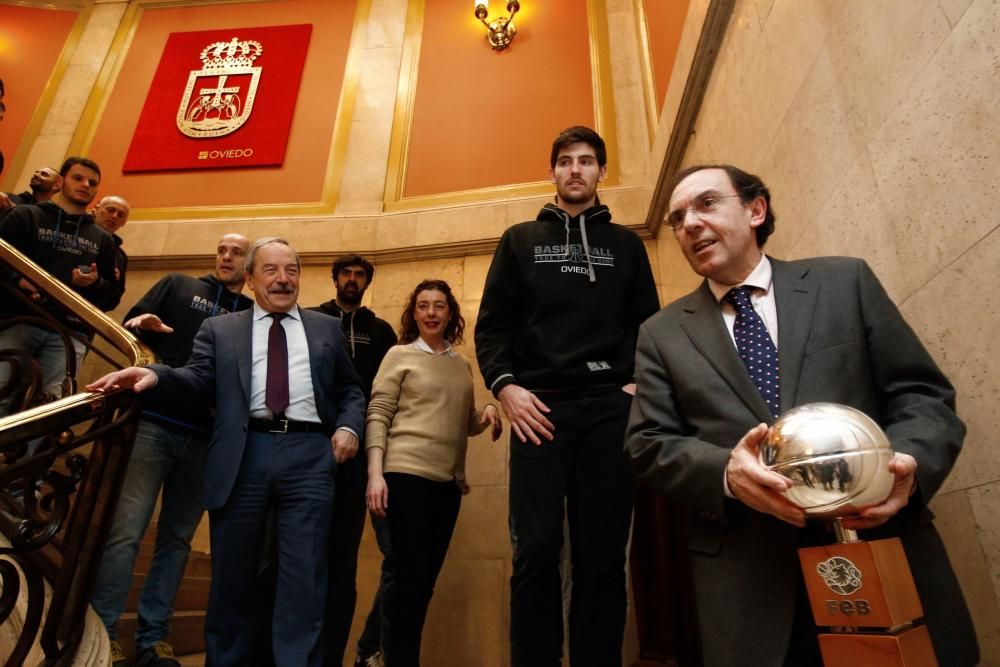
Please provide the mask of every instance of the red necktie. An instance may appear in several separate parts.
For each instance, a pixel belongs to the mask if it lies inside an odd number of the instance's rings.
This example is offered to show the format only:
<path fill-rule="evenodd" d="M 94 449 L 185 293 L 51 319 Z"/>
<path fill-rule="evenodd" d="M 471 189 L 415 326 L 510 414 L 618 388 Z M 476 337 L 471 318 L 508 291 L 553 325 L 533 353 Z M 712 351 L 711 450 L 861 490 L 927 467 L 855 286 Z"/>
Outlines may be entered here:
<path fill-rule="evenodd" d="M 281 321 L 287 313 L 270 313 L 273 320 L 268 337 L 267 368 L 265 404 L 275 417 L 281 416 L 289 403 L 288 362 L 287 339 Z"/>

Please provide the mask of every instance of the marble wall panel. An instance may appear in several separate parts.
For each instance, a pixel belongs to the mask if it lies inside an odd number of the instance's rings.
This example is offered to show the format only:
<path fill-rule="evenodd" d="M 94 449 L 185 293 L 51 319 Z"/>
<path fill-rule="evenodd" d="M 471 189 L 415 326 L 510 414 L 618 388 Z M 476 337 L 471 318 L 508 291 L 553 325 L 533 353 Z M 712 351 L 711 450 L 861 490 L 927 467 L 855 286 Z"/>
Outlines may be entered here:
<path fill-rule="evenodd" d="M 973 3 L 939 49 L 871 143 L 869 152 L 887 210 L 893 215 L 900 232 L 896 239 L 913 288 L 921 285 L 952 262 L 996 226 L 995 211 L 1000 209 L 1000 191 L 995 186 L 996 165 L 1000 163 L 1000 133 L 996 133 L 1000 104 L 1000 86 L 996 86 L 997 68 L 994 44 L 1000 6 L 995 0 L 980 0 Z"/>
<path fill-rule="evenodd" d="M 982 332 L 1000 329 L 1000 298 L 994 290 L 968 289 L 978 280 L 993 273 L 1000 255 L 1000 233 L 994 231 L 991 235 L 966 252 L 960 260 L 938 275 L 903 305 L 902 311 L 957 387 L 959 413 L 967 423 L 968 429 L 965 447 L 944 489 L 968 489 L 1000 480 L 1000 455 L 993 444 L 1000 429 L 1000 411 L 996 399 L 1000 386 L 1000 362 L 997 358 L 995 340 Z"/>

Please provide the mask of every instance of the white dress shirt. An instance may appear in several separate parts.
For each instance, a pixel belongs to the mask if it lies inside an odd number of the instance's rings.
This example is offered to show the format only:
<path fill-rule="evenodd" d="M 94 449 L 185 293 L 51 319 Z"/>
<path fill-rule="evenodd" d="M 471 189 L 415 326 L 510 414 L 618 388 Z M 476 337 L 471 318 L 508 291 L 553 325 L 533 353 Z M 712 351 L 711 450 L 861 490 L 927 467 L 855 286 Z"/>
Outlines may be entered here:
<path fill-rule="evenodd" d="M 288 420 L 321 423 L 315 401 L 307 338 L 297 305 L 280 322 L 286 334 L 288 357 L 289 402 L 284 414 Z M 250 407 L 250 416 L 256 418 L 273 418 L 272 414 L 265 404 L 268 357 L 267 353 L 270 328 L 274 318 L 256 303 L 253 308 L 252 363 Z"/>
<path fill-rule="evenodd" d="M 442 352 L 435 352 L 431 346 L 418 336 L 416 340 L 411 344 L 416 348 L 428 353 L 445 355 L 451 357 L 453 357 L 457 355 L 449 341 L 444 341 L 446 346 Z"/>
<path fill-rule="evenodd" d="M 733 305 L 723 299 L 732 288 L 742 285 L 753 288 L 751 292 L 751 303 L 763 322 L 776 348 L 778 347 L 777 313 L 773 287 L 772 268 L 766 256 L 762 254 L 761 260 L 744 281 L 735 285 L 728 285 L 709 279 L 709 287 L 720 306 L 725 323 L 735 347 L 734 325 L 737 314 Z M 730 498 L 735 498 L 729 487 L 725 472 L 724 471 L 723 486 L 725 495 Z"/>
<path fill-rule="evenodd" d="M 751 303 L 763 322 L 776 348 L 778 347 L 778 334 L 776 304 L 773 288 L 772 273 L 772 268 L 766 255 L 762 255 L 761 259 L 753 270 L 743 282 L 733 285 L 728 285 L 709 279 L 708 284 L 713 295 L 720 306 L 725 323 L 735 346 L 734 326 L 736 317 L 736 311 L 732 304 L 723 300 L 726 294 L 734 287 L 743 286 L 751 287 Z"/>

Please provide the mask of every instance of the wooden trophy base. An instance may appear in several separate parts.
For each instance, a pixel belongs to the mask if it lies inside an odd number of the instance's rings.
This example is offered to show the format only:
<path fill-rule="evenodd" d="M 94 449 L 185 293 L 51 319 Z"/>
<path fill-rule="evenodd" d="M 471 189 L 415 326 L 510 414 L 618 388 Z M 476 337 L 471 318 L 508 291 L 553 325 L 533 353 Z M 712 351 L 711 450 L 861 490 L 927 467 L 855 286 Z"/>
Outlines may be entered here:
<path fill-rule="evenodd" d="M 921 617 L 923 612 L 902 545 L 897 537 L 873 541 L 859 541 L 799 549 L 799 557 L 816 624 L 820 626 L 883 629 L 902 627 Z"/>
<path fill-rule="evenodd" d="M 938 665 L 928 631 L 925 626 L 917 626 L 892 634 L 865 634 L 843 633 L 819 634 L 819 643 L 825 667 L 934 667 Z"/>
<path fill-rule="evenodd" d="M 867 542 L 857 540 L 799 550 L 799 557 L 816 624 L 843 631 L 819 634 L 821 652 L 825 667 L 938 667 L 927 627 L 911 625 L 924 614 L 901 542 L 897 537 Z"/>

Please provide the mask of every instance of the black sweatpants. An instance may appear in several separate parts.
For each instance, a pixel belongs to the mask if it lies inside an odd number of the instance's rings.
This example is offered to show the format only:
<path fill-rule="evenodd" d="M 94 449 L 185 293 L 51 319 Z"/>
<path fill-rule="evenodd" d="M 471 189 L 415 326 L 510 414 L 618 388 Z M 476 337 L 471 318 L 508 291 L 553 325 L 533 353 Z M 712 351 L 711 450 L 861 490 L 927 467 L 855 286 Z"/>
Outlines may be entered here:
<path fill-rule="evenodd" d="M 623 440 L 632 397 L 616 388 L 600 395 L 569 398 L 539 394 L 551 411 L 547 416 L 555 426 L 554 440 L 537 445 L 522 442 L 512 434 L 510 448 L 509 522 L 514 554 L 511 584 L 511 661 L 513 667 L 560 666 L 563 640 L 562 590 L 559 566 L 563 537 L 564 513 L 568 513 L 572 570 L 572 598 L 569 617 L 570 661 L 573 666 L 607 667 L 620 666 L 627 598 L 625 564 L 633 501 L 633 477 L 623 450 Z"/>

